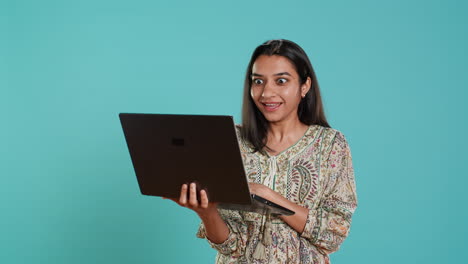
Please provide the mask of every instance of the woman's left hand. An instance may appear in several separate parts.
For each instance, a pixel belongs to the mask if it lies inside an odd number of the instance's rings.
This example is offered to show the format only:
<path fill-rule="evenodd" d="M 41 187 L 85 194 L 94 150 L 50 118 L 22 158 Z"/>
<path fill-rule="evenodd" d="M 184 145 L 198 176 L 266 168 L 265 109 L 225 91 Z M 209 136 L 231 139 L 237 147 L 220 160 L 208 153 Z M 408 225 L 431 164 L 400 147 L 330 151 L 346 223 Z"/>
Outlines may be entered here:
<path fill-rule="evenodd" d="M 250 192 L 253 193 L 279 205 L 289 209 L 295 212 L 295 214 L 290 216 L 282 215 L 277 216 L 284 221 L 299 233 L 302 233 L 304 229 L 307 220 L 309 209 L 290 201 L 275 191 L 264 185 L 256 183 L 249 183 Z"/>
<path fill-rule="evenodd" d="M 268 187 L 262 184 L 255 183 L 251 183 L 250 181 L 249 186 L 250 192 L 259 196 L 266 199 L 271 199 L 274 194 L 274 191 Z"/>

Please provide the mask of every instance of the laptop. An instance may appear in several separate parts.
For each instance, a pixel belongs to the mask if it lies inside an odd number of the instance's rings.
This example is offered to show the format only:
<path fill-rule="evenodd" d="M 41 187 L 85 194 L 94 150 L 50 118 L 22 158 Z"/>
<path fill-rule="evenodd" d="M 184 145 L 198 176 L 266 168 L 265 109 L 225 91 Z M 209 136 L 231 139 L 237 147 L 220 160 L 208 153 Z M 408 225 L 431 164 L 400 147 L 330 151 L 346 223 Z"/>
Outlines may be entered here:
<path fill-rule="evenodd" d="M 196 182 L 197 190 L 206 189 L 210 201 L 219 203 L 218 208 L 267 213 L 277 215 L 293 215 L 294 212 L 254 194 L 250 193 L 236 134 L 234 121 L 232 116 L 212 115 L 180 115 L 158 114 L 120 113 L 119 116 L 134 169 L 141 193 L 145 195 L 178 198 L 182 184 Z"/>

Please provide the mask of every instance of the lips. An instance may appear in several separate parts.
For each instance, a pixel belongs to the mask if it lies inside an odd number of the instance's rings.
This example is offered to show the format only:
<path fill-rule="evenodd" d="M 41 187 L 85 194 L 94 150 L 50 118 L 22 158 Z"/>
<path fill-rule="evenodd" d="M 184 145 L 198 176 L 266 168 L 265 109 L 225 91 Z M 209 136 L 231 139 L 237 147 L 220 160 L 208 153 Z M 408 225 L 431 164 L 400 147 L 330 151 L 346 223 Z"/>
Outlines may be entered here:
<path fill-rule="evenodd" d="M 283 103 L 273 102 L 266 102 L 261 104 L 263 105 L 263 106 L 265 110 L 270 111 L 276 111 L 282 104 Z"/>

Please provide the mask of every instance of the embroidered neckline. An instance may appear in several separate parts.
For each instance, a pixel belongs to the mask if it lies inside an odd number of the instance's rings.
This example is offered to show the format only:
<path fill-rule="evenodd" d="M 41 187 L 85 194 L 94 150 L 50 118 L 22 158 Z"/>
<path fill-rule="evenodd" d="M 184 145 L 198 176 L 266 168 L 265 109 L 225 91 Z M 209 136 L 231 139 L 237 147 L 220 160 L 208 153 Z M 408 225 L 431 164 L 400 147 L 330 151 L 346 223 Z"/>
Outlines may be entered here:
<path fill-rule="evenodd" d="M 275 155 L 270 155 L 267 151 L 266 154 L 266 159 L 275 158 L 277 159 L 292 151 L 296 152 L 298 151 L 294 151 L 298 148 L 305 147 L 300 144 L 314 134 L 315 130 L 316 132 L 320 126 L 318 125 L 310 125 L 307 129 L 303 136 L 297 141 L 292 145 L 285 149 L 279 153 Z"/>

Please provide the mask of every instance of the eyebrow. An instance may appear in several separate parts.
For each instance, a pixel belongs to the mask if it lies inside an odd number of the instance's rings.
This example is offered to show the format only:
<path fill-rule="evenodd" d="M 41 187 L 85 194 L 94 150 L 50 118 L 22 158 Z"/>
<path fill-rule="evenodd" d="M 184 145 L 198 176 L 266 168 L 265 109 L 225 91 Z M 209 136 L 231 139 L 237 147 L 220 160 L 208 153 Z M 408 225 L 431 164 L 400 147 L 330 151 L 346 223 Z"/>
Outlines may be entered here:
<path fill-rule="evenodd" d="M 274 74 L 274 76 L 280 76 L 284 75 L 291 76 L 291 74 L 287 72 L 282 72 Z M 252 73 L 251 76 L 252 77 L 254 76 L 259 77 L 263 77 L 263 75 L 255 73 Z"/>

